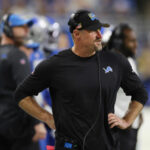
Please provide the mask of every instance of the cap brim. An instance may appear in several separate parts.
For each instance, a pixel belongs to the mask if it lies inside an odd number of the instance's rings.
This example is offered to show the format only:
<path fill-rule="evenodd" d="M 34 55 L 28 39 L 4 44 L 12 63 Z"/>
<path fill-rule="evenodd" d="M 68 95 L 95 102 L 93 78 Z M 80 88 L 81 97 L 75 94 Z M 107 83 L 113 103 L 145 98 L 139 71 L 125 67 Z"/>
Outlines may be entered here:
<path fill-rule="evenodd" d="M 34 17 L 33 19 L 27 20 L 20 20 L 17 22 L 11 24 L 11 27 L 19 26 L 28 25 L 26 26 L 30 27 L 34 24 L 36 23 L 36 19 Z"/>
<path fill-rule="evenodd" d="M 109 27 L 111 25 L 102 23 L 96 23 L 98 24 L 94 24 L 90 26 L 84 28 L 84 29 L 89 30 L 97 30 L 101 28 L 102 27 Z"/>
<path fill-rule="evenodd" d="M 37 22 L 37 19 L 35 18 L 31 18 L 33 19 L 27 20 L 25 24 L 26 24 L 30 27 Z"/>
<path fill-rule="evenodd" d="M 103 27 L 107 27 L 105 28 L 110 27 L 110 25 L 106 23 L 101 23 L 102 28 Z"/>

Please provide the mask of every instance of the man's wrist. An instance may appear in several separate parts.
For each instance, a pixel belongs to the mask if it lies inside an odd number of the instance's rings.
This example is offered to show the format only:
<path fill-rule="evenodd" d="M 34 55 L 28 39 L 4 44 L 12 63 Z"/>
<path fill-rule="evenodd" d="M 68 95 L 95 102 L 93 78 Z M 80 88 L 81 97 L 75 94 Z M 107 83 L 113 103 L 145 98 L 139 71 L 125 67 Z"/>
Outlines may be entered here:
<path fill-rule="evenodd" d="M 47 124 L 52 118 L 52 115 L 48 112 L 46 111 L 44 114 L 44 115 L 43 119 L 44 117 L 43 122 Z"/>
<path fill-rule="evenodd" d="M 132 124 L 131 120 L 130 122 L 125 116 L 123 119 L 123 120 L 125 124 L 127 130 L 128 127 L 129 129 Z"/>

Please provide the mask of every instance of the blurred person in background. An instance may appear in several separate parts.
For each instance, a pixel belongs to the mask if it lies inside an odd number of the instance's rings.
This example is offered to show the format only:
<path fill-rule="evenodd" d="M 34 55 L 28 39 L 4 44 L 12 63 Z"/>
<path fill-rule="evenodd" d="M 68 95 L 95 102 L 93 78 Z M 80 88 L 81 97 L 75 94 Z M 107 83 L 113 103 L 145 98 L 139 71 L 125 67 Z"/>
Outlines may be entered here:
<path fill-rule="evenodd" d="M 2 33 L 1 37 L 0 54 L 0 107 L 0 149 L 3 150 L 38 150 L 39 148 L 37 141 L 40 139 L 45 138 L 45 134 L 43 131 L 43 127 L 40 122 L 22 111 L 17 105 L 13 98 L 14 91 L 19 83 L 23 81 L 26 76 L 29 75 L 30 71 L 29 61 L 28 60 L 27 55 L 29 55 L 29 52 L 25 53 L 25 51 L 19 48 L 23 45 L 27 37 L 29 29 L 34 23 L 34 19 L 25 20 L 18 15 L 9 13 L 11 14 L 5 14 L 2 19 L 1 26 Z"/>
<path fill-rule="evenodd" d="M 119 53 L 123 54 L 127 59 L 132 67 L 133 71 L 138 75 L 137 68 L 135 60 L 135 58 L 137 47 L 137 42 L 135 33 L 131 27 L 127 24 L 123 23 L 117 26 L 112 30 L 112 34 L 110 35 L 108 31 L 108 34 L 109 38 L 107 39 L 108 41 L 107 45 L 106 43 L 106 48 L 109 50 Z M 140 114 L 136 119 L 132 125 L 131 128 L 124 130 L 120 130 L 119 132 L 120 136 L 119 141 L 120 139 L 120 150 L 134 150 L 136 149 L 137 137 L 138 130 L 140 127 L 143 119 L 142 118 L 142 114 Z M 119 116 L 119 117 L 123 117 L 127 111 L 130 104 L 131 98 L 131 96 L 126 96 L 126 95 L 121 87 L 118 92 L 115 107 L 115 114 Z"/>
<path fill-rule="evenodd" d="M 30 71 L 32 72 L 34 68 L 33 68 L 35 64 L 37 64 L 42 61 L 44 57 L 43 54 L 44 53 L 42 53 L 38 50 L 39 46 L 39 44 L 35 43 L 29 44 L 28 45 L 26 40 L 25 44 L 20 46 L 19 49 L 25 53 L 28 58 L 30 65 Z M 46 144 L 41 144 L 41 141 L 45 141 L 47 136 L 46 135 L 47 133 L 45 125 L 43 123 L 39 123 L 39 124 L 35 126 L 38 126 L 34 128 L 37 129 L 37 134 L 31 139 L 34 141 L 38 141 L 40 149 L 41 150 L 46 150 Z M 37 98 L 36 96 L 36 101 L 41 105 L 43 106 L 43 101 L 42 101 L 40 96 L 38 96 Z M 34 53 L 35 55 L 32 54 Z M 36 57 L 33 57 L 34 56 Z"/>
<path fill-rule="evenodd" d="M 25 43 L 25 45 L 20 46 L 20 48 L 28 57 L 28 58 L 30 65 L 30 71 L 32 72 L 34 69 L 34 65 L 36 65 L 40 62 L 45 58 L 42 52 L 41 54 L 41 51 L 37 48 L 39 48 L 39 44 L 35 43 L 31 43 L 29 44 Z M 36 140 L 38 141 L 40 150 L 46 150 L 46 144 L 47 146 L 46 142 L 44 142 L 46 139 L 46 135 L 47 133 L 45 125 L 42 123 L 40 123 L 41 129 L 40 131 L 42 132 L 38 135 L 42 137 L 40 139 L 40 137 Z M 43 100 L 41 96 L 41 94 L 40 94 L 34 98 L 36 99 L 36 100 L 39 105 L 40 103 L 40 106 L 44 107 L 46 105 Z M 34 142 L 35 141 L 34 139 L 36 138 L 33 138 Z M 44 133 L 44 137 L 43 135 Z"/>
<path fill-rule="evenodd" d="M 29 36 L 29 42 L 28 40 L 29 45 L 35 45 L 35 49 L 37 44 L 37 47 L 39 43 L 39 47 L 38 49 L 44 53 L 45 58 L 48 58 L 58 53 L 59 52 L 58 45 L 58 40 L 60 33 L 60 27 L 59 23 L 56 22 L 55 19 L 48 17 L 42 16 L 38 16 L 36 17 L 37 21 L 30 29 Z M 36 52 L 36 51 L 37 50 L 33 51 Z"/>
<path fill-rule="evenodd" d="M 53 18 L 42 16 L 36 16 L 35 19 L 36 19 L 36 23 L 30 28 L 28 42 L 27 40 L 26 47 L 28 49 L 32 49 L 33 51 L 30 55 L 29 59 L 30 61 L 31 67 L 31 71 L 34 71 L 35 68 L 42 60 L 47 59 L 56 54 L 59 52 L 58 47 L 58 40 L 60 33 L 60 27 L 58 23 Z M 38 94 L 39 95 L 34 97 L 40 106 L 45 109 L 52 113 L 52 105 L 51 98 L 49 94 L 48 89 L 45 89 L 45 90 Z M 42 140 L 39 141 L 41 149 L 41 150 L 45 150 L 46 149 L 46 145 L 49 145 L 54 146 L 55 143 L 54 130 L 50 129 L 46 124 L 47 132 L 47 134 L 46 139 Z"/>
<path fill-rule="evenodd" d="M 130 65 L 126 59 L 120 54 L 111 52 L 101 51 L 101 37 L 100 29 L 102 26 L 107 27 L 110 25 L 101 23 L 94 14 L 86 10 L 80 10 L 71 15 L 68 23 L 74 42 L 74 46 L 44 61 L 37 66 L 32 74 L 17 88 L 15 97 L 20 107 L 31 115 L 46 123 L 49 127 L 54 128 L 56 127 L 56 141 L 55 150 L 66 149 L 78 150 L 83 149 L 89 150 L 93 149 L 112 150 L 112 149 L 119 150 L 117 128 L 124 129 L 128 128 L 133 122 L 142 109 L 147 99 L 147 94 L 141 82 L 137 76 L 132 70 Z M 114 114 L 114 106 L 117 92 L 120 86 L 124 89 L 127 94 L 132 96 L 132 101 L 127 113 L 124 118 L 120 118 Z M 40 107 L 32 97 L 32 95 L 36 95 L 45 88 L 49 88 L 51 93 L 52 99 L 53 115 Z M 54 124 L 53 116 L 54 116 L 55 122 Z M 125 73 L 129 70 L 128 74 Z"/>

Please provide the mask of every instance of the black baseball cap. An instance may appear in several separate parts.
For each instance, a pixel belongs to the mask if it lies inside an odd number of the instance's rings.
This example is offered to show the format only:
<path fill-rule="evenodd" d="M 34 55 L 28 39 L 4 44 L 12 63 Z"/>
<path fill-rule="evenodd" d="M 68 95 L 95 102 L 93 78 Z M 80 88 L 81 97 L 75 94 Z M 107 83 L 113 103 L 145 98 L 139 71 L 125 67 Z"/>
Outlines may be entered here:
<path fill-rule="evenodd" d="M 81 29 L 90 30 L 96 30 L 101 28 L 102 27 L 108 27 L 111 25 L 104 23 L 100 22 L 100 21 L 95 15 L 95 14 L 89 11 L 85 10 L 78 10 L 77 12 L 72 14 L 68 22 L 69 28 L 70 28 L 70 32 L 72 33 L 74 29 L 83 30 Z"/>

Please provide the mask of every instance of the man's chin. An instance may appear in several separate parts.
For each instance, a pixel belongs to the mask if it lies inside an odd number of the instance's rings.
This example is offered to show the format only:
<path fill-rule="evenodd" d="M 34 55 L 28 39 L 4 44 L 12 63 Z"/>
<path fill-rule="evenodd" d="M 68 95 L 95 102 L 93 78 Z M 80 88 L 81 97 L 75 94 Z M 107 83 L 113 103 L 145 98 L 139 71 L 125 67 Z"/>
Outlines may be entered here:
<path fill-rule="evenodd" d="M 95 47 L 95 51 L 101 51 L 102 50 L 102 46 L 98 46 L 100 47 Z"/>

